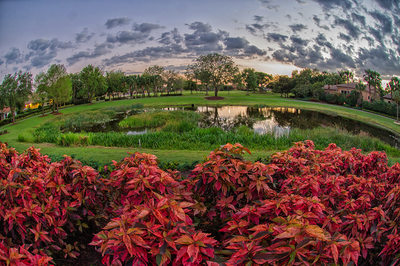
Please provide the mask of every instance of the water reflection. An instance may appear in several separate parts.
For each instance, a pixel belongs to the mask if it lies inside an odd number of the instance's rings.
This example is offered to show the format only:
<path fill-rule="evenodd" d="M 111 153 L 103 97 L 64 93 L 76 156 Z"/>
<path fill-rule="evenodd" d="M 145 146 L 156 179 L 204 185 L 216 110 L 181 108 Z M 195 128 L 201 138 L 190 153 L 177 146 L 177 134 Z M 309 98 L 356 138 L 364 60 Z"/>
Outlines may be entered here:
<path fill-rule="evenodd" d="M 230 130 L 236 127 L 243 125 L 253 129 L 255 133 L 260 134 L 272 133 L 277 137 L 288 135 L 292 128 L 306 129 L 310 129 L 318 127 L 332 127 L 342 129 L 354 134 L 364 134 L 368 136 L 372 136 L 377 138 L 396 147 L 398 146 L 398 136 L 389 131 L 360 122 L 338 116 L 330 115 L 318 112 L 293 108 L 277 107 L 266 107 L 262 108 L 241 106 L 229 106 L 217 107 L 199 106 L 196 111 L 205 114 L 199 125 L 201 127 L 208 127 L 215 126 L 220 127 L 225 130 Z"/>
<path fill-rule="evenodd" d="M 143 130 L 129 131 L 125 134 L 129 135 L 140 135 L 148 133 L 148 129 L 147 128 Z"/>

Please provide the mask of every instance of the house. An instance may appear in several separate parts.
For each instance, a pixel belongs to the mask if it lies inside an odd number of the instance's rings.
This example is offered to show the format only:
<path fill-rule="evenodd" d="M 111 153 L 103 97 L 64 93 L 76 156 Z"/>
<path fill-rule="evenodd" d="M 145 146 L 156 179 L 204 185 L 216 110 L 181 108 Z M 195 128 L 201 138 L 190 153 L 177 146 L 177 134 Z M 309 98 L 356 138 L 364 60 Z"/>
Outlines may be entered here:
<path fill-rule="evenodd" d="M 327 85 L 323 87 L 326 93 L 335 94 L 340 94 L 349 95 L 352 91 L 356 89 L 356 85 L 359 83 L 347 83 L 347 84 Z M 379 98 L 379 95 L 375 87 L 367 85 L 364 91 L 361 92 L 363 100 L 365 101 L 369 101 L 374 100 Z"/>
<path fill-rule="evenodd" d="M 392 98 L 392 94 L 390 93 L 388 94 L 387 94 L 383 96 L 383 100 L 388 103 L 395 103 L 395 102 Z"/>
<path fill-rule="evenodd" d="M 2 111 L 0 108 L 0 120 L 2 120 L 6 119 L 11 112 L 10 108 L 8 106 L 7 108 L 3 108 Z"/>

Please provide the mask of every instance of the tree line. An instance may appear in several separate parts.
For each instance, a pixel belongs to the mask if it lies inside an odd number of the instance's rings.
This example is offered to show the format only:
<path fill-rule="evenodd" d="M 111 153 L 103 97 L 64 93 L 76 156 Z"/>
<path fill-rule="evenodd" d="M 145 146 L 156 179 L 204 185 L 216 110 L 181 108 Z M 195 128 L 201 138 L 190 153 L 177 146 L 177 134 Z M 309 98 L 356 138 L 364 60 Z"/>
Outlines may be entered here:
<path fill-rule="evenodd" d="M 292 95 L 296 97 L 309 97 L 320 98 L 325 94 L 323 86 L 327 84 L 332 85 L 354 81 L 354 75 L 351 71 L 345 70 L 335 73 L 321 72 L 317 70 L 305 69 L 293 72 L 291 77 L 283 75 L 273 75 L 257 71 L 252 68 L 246 68 L 241 71 L 230 56 L 215 53 L 197 57 L 192 64 L 188 65 L 183 75 L 173 70 L 168 70 L 163 67 L 155 65 L 145 69 L 142 74 L 128 75 L 120 71 L 113 71 L 105 72 L 98 67 L 91 65 L 84 67 L 80 72 L 71 74 L 67 72 L 65 66 L 61 64 L 52 64 L 46 72 L 39 73 L 35 78 L 28 72 L 19 72 L 6 75 L 0 87 L 0 108 L 9 107 L 12 114 L 12 119 L 14 123 L 16 110 L 22 111 L 28 99 L 32 102 L 39 103 L 43 111 L 45 104 L 49 103 L 53 112 L 57 113 L 60 106 L 67 103 L 77 104 L 90 103 L 97 98 L 108 100 L 124 97 L 133 98 L 181 94 L 183 90 L 197 91 L 204 90 L 207 96 L 209 91 L 214 91 L 214 96 L 218 96 L 218 92 L 228 86 L 233 89 L 245 90 L 249 93 L 258 91 L 262 92 L 269 88 L 285 97 Z M 380 74 L 371 70 L 365 70 L 364 81 L 371 86 L 376 87 L 382 97 L 384 92 L 381 85 L 382 80 Z M 400 98 L 399 78 L 393 77 L 387 88 L 394 98 Z M 356 101 L 360 101 L 361 91 L 365 89 L 365 85 L 360 82 L 354 92 Z"/>

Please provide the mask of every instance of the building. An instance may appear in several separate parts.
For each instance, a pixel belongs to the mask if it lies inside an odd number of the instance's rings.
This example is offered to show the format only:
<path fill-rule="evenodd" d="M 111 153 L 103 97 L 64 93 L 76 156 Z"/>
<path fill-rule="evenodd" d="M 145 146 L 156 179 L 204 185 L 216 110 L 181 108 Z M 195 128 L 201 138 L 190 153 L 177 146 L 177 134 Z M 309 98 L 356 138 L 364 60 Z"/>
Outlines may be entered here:
<path fill-rule="evenodd" d="M 350 83 L 346 84 L 328 85 L 323 86 L 326 93 L 334 94 L 338 94 L 349 95 L 352 91 L 356 89 L 356 85 L 359 83 Z M 375 87 L 374 87 L 367 85 L 364 91 L 361 92 L 363 100 L 365 101 L 369 101 L 379 99 L 379 95 Z"/>
<path fill-rule="evenodd" d="M 390 93 L 388 94 L 387 94 L 383 96 L 383 100 L 388 103 L 395 103 L 395 102 L 392 98 L 392 94 Z"/>
<path fill-rule="evenodd" d="M 3 108 L 2 111 L 0 108 L 0 120 L 2 120 L 6 119 L 11 112 L 10 108 L 8 106 L 7 108 Z"/>

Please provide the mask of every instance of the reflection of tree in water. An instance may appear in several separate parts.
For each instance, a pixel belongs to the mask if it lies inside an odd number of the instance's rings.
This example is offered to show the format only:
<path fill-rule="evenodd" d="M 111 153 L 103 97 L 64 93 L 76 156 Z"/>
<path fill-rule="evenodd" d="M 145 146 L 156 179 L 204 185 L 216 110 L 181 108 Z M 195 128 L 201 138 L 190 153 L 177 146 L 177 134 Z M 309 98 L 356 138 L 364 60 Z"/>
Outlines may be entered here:
<path fill-rule="evenodd" d="M 208 107 L 203 113 L 205 114 L 199 122 L 199 127 L 207 128 L 208 127 L 219 127 L 223 129 L 224 130 L 230 130 L 236 127 L 238 127 L 244 125 L 249 127 L 252 128 L 256 120 L 255 119 L 248 116 L 236 115 L 238 116 L 224 118 L 226 117 L 220 117 L 218 112 L 218 108 L 216 107 Z"/>
<path fill-rule="evenodd" d="M 243 115 L 238 115 L 225 118 L 220 116 L 216 107 L 207 107 L 200 111 L 205 114 L 199 123 L 199 127 L 208 127 L 215 126 L 227 130 L 243 125 L 254 128 L 255 123 L 259 130 L 265 133 L 277 126 L 304 129 L 312 129 L 320 126 L 325 127 L 329 127 L 341 129 L 353 134 L 358 134 L 362 133 L 371 136 L 376 137 L 395 147 L 397 141 L 393 137 L 391 132 L 359 122 L 354 120 L 313 111 L 304 110 L 300 110 L 292 108 L 262 108 L 248 107 Z"/>
<path fill-rule="evenodd" d="M 246 111 L 247 116 L 256 119 L 270 119 L 271 117 L 271 113 L 269 112 L 264 112 L 264 110 L 263 108 L 249 107 L 248 107 Z"/>
<path fill-rule="evenodd" d="M 320 125 L 320 122 L 312 117 L 313 114 L 308 113 L 303 111 L 297 110 L 294 112 L 290 112 L 289 113 L 287 109 L 275 110 L 277 109 L 271 109 L 273 116 L 278 124 L 278 125 L 283 126 L 288 126 L 296 128 L 305 129 L 309 129 L 314 128 Z"/>

